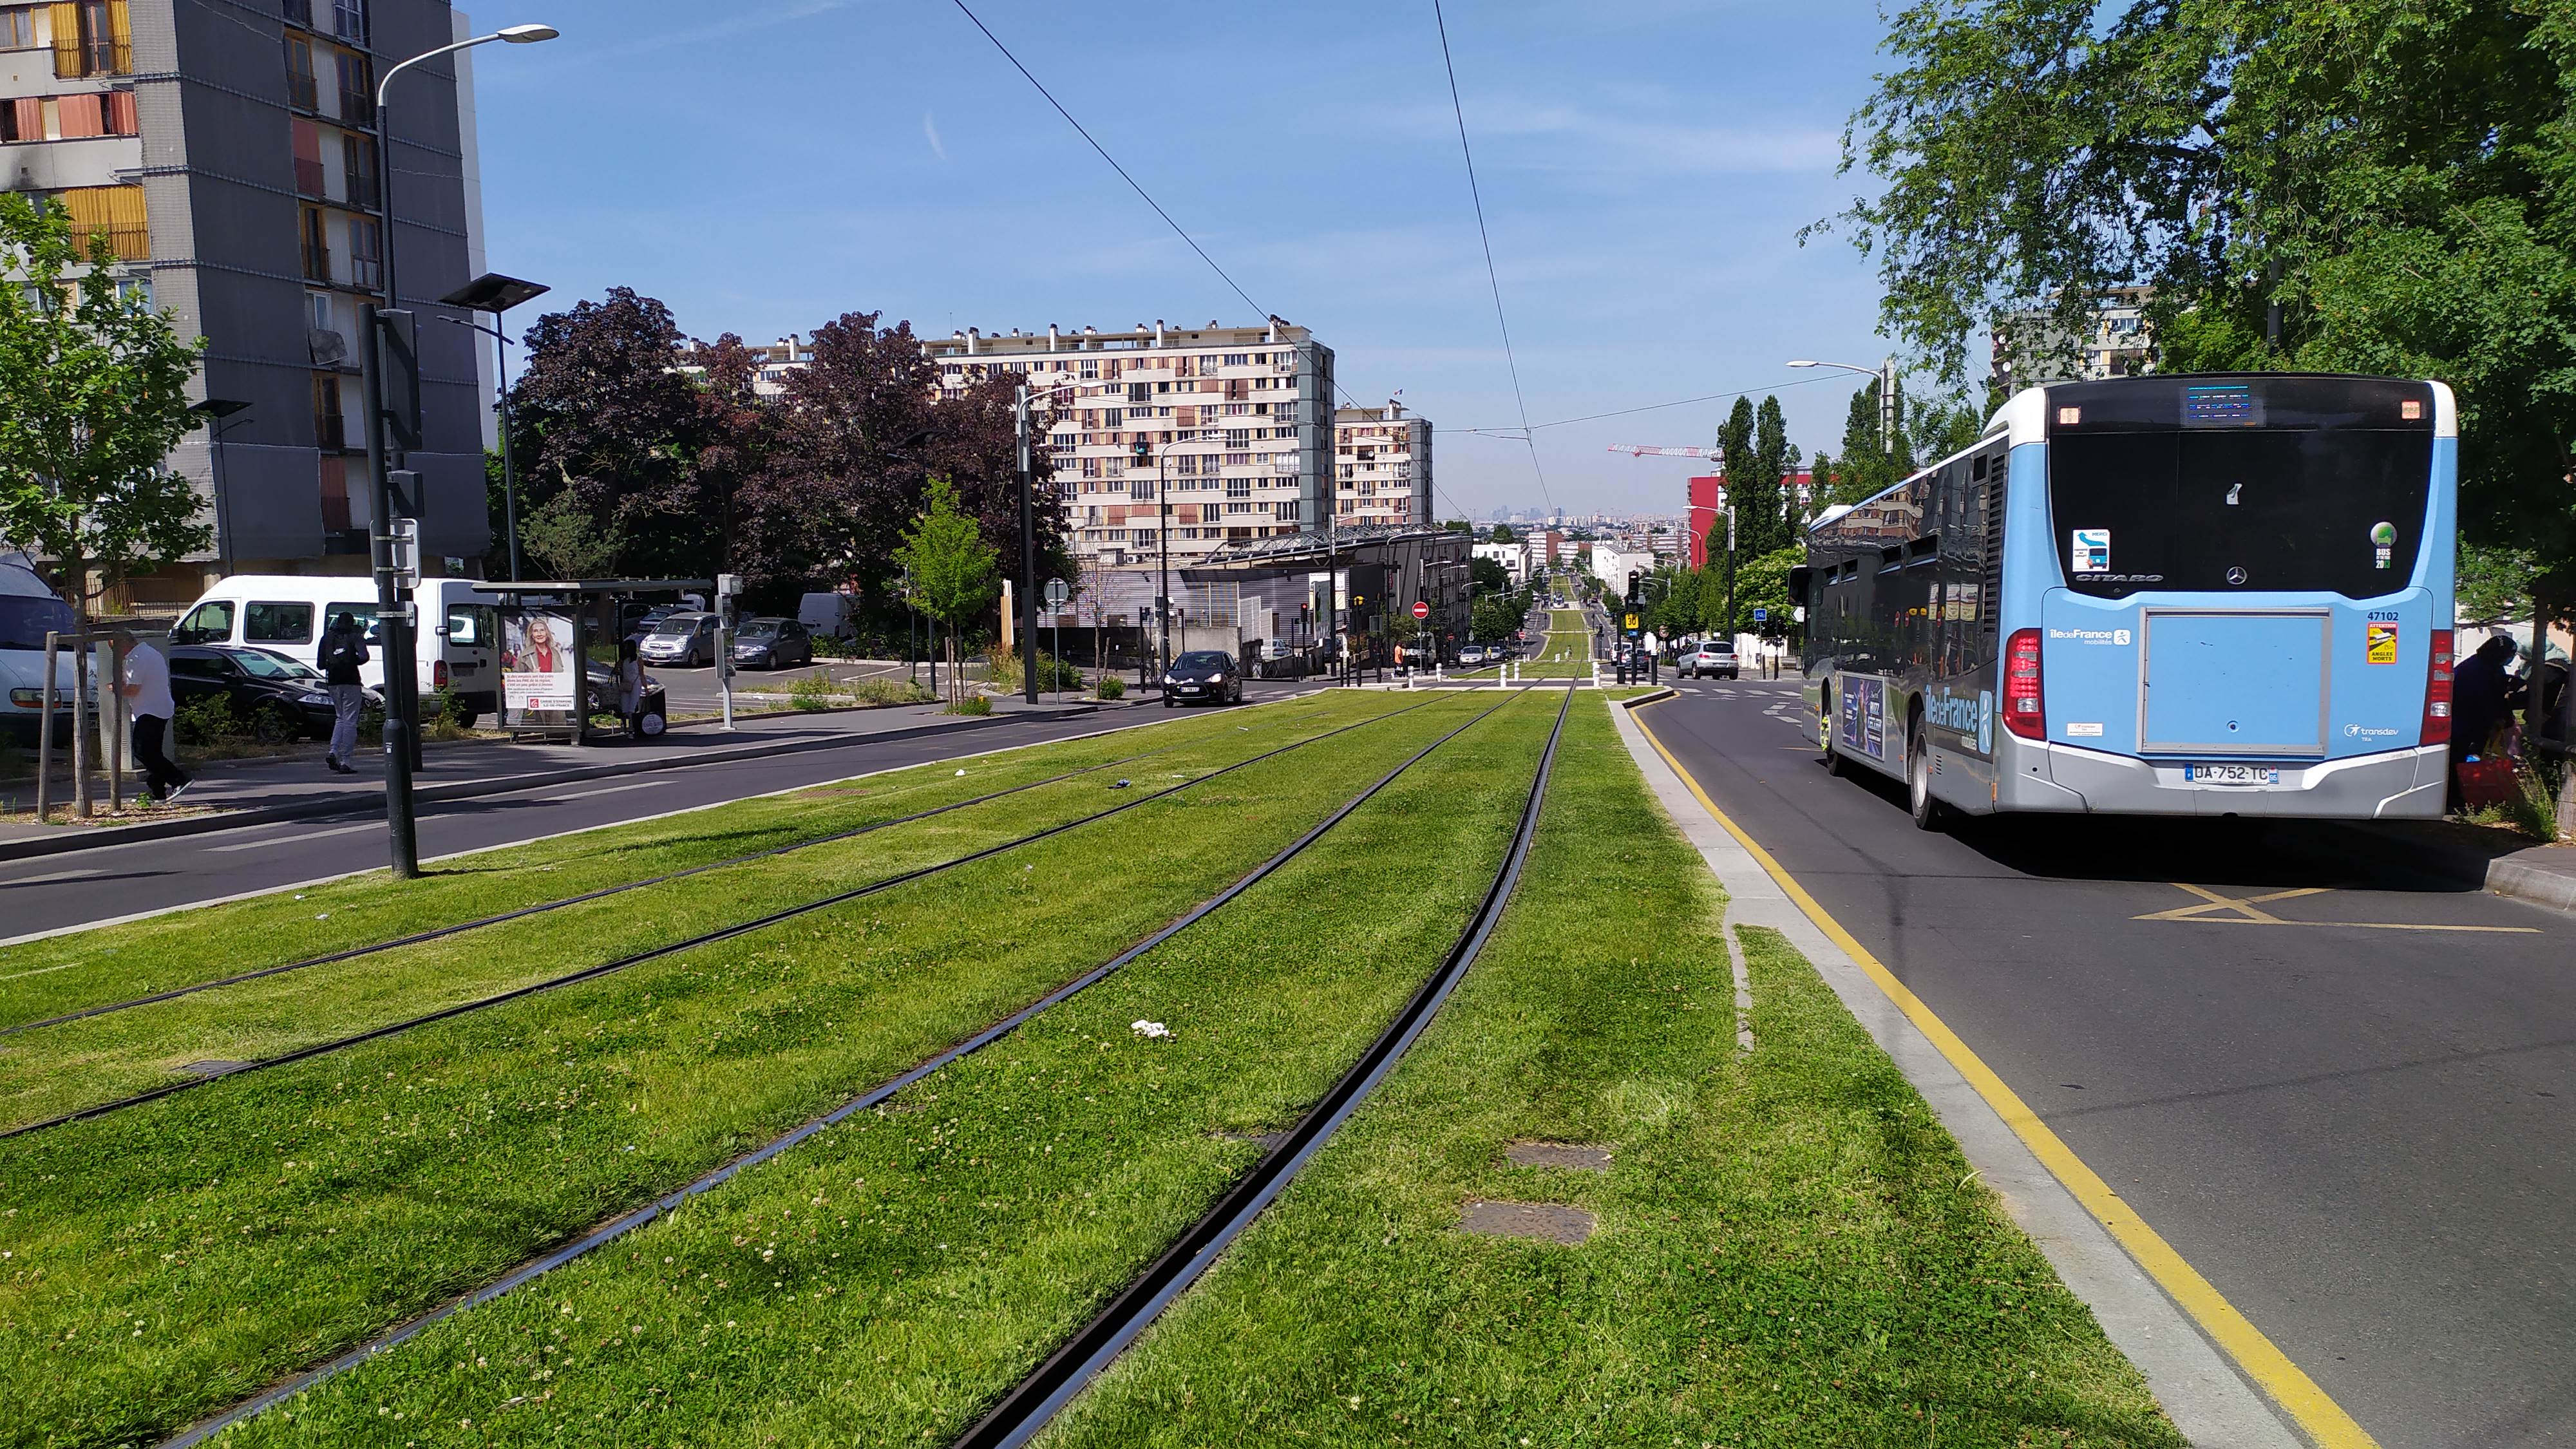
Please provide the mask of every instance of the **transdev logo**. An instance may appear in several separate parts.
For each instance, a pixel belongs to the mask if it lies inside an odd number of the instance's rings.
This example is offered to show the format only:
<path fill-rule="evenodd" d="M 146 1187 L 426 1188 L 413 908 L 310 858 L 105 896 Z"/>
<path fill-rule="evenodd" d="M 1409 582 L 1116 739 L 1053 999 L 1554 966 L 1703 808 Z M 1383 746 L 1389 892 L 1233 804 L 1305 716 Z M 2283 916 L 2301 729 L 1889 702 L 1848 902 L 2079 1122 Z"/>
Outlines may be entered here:
<path fill-rule="evenodd" d="M 2347 737 L 2368 740 L 2397 737 L 2401 731 L 2392 727 L 2375 727 L 2358 724 L 2348 724 L 2343 731 Z"/>
<path fill-rule="evenodd" d="M 2106 630 L 2062 629 L 2052 627 L 2048 631 L 2048 638 L 2083 644 L 2122 647 L 2130 646 L 2133 641 L 2132 630 L 2125 628 Z"/>

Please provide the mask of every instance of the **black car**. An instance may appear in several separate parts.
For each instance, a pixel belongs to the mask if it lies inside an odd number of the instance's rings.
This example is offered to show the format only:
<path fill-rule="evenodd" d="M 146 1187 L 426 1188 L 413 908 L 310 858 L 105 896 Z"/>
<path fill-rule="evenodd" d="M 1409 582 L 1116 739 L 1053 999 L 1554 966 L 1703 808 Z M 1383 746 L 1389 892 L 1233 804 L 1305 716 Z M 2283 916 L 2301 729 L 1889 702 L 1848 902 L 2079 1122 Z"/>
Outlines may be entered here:
<path fill-rule="evenodd" d="M 233 713 L 262 742 L 281 743 L 303 737 L 328 739 L 336 716 L 324 675 L 283 654 L 257 648 L 234 646 L 181 646 L 168 651 L 173 702 L 182 707 L 214 697 L 224 697 Z M 366 708 L 382 711 L 384 701 L 378 690 L 365 690 Z"/>
<path fill-rule="evenodd" d="M 1175 659 L 1162 680 L 1162 697 L 1167 709 L 1181 702 L 1241 703 L 1243 697 L 1243 676 L 1239 664 L 1229 652 L 1208 650 L 1184 652 Z"/>
<path fill-rule="evenodd" d="M 736 666 L 763 669 L 779 669 L 811 664 L 814 658 L 811 633 L 805 625 L 796 620 L 777 617 L 759 617 L 742 622 L 734 636 L 731 653 Z"/>

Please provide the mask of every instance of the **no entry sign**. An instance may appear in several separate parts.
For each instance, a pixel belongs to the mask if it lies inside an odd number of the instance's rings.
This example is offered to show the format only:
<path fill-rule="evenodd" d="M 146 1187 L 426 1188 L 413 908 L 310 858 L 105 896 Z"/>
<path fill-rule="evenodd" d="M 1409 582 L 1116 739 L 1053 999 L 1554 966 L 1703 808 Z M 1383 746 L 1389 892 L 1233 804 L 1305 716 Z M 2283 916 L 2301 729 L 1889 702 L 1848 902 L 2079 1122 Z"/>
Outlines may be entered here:
<path fill-rule="evenodd" d="M 1417 601 L 1412 607 L 1412 615 L 1417 621 L 1426 620 L 1430 611 L 1430 606 L 1425 601 Z"/>

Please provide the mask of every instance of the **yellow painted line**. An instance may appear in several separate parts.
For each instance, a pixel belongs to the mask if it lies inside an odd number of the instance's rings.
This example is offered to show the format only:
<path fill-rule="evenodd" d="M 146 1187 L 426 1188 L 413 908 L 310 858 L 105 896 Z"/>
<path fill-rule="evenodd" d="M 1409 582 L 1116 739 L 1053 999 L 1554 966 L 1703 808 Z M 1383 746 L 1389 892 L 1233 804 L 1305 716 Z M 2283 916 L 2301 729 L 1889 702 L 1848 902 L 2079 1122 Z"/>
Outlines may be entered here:
<path fill-rule="evenodd" d="M 2196 923 L 2405 931 L 2510 934 L 2539 934 L 2539 928 L 2411 923 L 2304 921 L 2206 915 L 2160 914 L 2131 918 L 2138 920 L 2170 920 Z M 2185 910 L 2210 909 L 2203 907 Z"/>
<path fill-rule="evenodd" d="M 2323 1449 L 2378 1449 L 2376 1441 L 2311 1379 L 2132 1210 L 1931 1009 L 1851 935 L 1746 832 L 1729 819 L 1638 714 L 1639 728 L 1716 822 L 1753 856 L 1819 929 L 1858 964 L 1886 996 L 1904 1012 L 2050 1171 L 2229 1356 L 2288 1412 Z"/>

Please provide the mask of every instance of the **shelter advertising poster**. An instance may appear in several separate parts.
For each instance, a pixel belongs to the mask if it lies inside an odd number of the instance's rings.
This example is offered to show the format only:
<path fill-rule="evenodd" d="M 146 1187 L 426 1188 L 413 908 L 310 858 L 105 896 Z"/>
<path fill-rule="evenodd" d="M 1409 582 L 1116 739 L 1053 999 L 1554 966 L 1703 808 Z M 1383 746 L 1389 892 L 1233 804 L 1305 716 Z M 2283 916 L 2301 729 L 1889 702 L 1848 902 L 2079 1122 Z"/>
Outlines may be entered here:
<path fill-rule="evenodd" d="M 578 669 L 573 622 L 568 615 L 547 610 L 529 609 L 510 612 L 504 623 L 502 670 L 504 727 L 574 727 L 578 722 Z"/>

